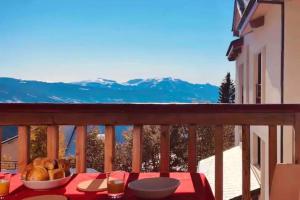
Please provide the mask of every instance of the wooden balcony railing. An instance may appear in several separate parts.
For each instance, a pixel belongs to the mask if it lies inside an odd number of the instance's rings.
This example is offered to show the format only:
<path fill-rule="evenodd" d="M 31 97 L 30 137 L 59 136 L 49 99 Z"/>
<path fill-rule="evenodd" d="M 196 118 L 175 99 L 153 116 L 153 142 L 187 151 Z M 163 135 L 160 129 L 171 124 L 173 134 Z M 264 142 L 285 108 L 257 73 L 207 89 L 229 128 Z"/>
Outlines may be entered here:
<path fill-rule="evenodd" d="M 86 168 L 86 146 L 87 134 L 86 125 L 106 125 L 105 134 L 105 159 L 104 168 L 106 172 L 112 170 L 114 157 L 115 133 L 114 125 L 134 125 L 133 135 L 132 164 L 132 171 L 139 172 L 141 168 L 142 154 L 142 125 L 161 125 L 161 143 L 160 171 L 169 171 L 169 154 L 170 142 L 169 125 L 179 124 L 188 125 L 189 129 L 188 152 L 188 170 L 195 173 L 197 164 L 196 155 L 196 132 L 195 125 L 206 125 L 214 126 L 215 136 L 215 195 L 217 200 L 223 200 L 223 125 L 242 125 L 242 158 L 243 182 L 242 186 L 243 190 L 243 199 L 250 199 L 250 125 L 264 125 L 269 127 L 269 172 L 270 176 L 269 184 L 272 180 L 272 176 L 277 160 L 277 125 L 290 125 L 294 127 L 295 131 L 295 160 L 297 164 L 300 159 L 300 105 L 239 105 L 185 104 L 0 104 L 0 126 L 11 125 L 18 125 L 18 140 L 19 144 L 18 161 L 19 170 L 22 170 L 29 160 L 29 149 L 30 125 L 47 125 L 47 148 L 48 156 L 54 158 L 58 158 L 58 125 L 73 125 L 77 126 L 76 151 L 76 164 L 77 172 L 85 172 Z"/>

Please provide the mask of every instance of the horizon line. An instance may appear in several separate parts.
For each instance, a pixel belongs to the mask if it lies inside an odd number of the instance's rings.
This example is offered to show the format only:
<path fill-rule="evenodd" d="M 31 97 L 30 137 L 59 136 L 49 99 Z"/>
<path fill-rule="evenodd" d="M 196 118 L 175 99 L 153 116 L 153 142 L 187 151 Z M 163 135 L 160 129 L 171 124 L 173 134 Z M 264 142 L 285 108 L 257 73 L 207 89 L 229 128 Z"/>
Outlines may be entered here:
<path fill-rule="evenodd" d="M 24 81 L 32 81 L 48 83 L 60 83 L 71 84 L 83 82 L 96 82 L 100 79 L 108 81 L 112 81 L 118 84 L 125 84 L 129 82 L 129 81 L 141 79 L 142 80 L 150 80 L 165 79 L 169 79 L 178 80 L 190 83 L 190 84 L 211 85 L 219 87 L 218 85 L 213 83 L 207 82 L 206 83 L 192 82 L 184 79 L 172 77 L 172 76 L 159 77 L 145 78 L 135 78 L 129 79 L 126 81 L 125 82 L 113 80 L 111 79 L 101 78 L 99 77 L 95 79 L 82 80 L 74 81 L 54 81 L 46 80 L 30 79 L 26 79 L 18 77 L 0 76 L 0 78 L 6 78 L 19 80 Z M 98 83 L 100 83 L 99 81 Z"/>

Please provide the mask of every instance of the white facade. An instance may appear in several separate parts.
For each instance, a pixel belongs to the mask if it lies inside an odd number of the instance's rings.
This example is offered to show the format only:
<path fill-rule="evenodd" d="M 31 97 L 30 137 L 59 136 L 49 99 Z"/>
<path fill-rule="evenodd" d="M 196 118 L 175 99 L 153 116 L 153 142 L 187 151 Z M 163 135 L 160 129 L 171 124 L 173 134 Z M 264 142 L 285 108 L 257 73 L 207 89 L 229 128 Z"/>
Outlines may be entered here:
<path fill-rule="evenodd" d="M 300 103 L 300 87 L 298 86 L 300 79 L 300 0 L 287 0 L 282 4 L 257 4 L 257 7 L 254 6 L 252 13 L 250 13 L 249 21 L 259 17 L 264 16 L 264 25 L 254 28 L 248 25 L 240 32 L 239 36 L 243 38 L 243 45 L 240 52 L 236 58 L 236 103 L 253 104 L 257 103 L 257 83 L 261 82 L 261 103 L 266 104 L 295 103 Z M 261 199 L 269 199 L 269 192 L 268 153 L 268 127 L 251 126 L 251 163 L 257 166 L 261 173 Z M 283 140 L 281 140 L 281 127 L 278 125 L 277 146 L 277 162 L 292 163 L 294 159 L 294 140 L 293 129 L 290 127 L 283 127 Z M 241 127 L 236 127 L 236 143 L 238 144 L 241 140 Z M 283 155 L 281 155 L 281 142 L 283 145 Z M 259 73 L 259 63 L 261 63 L 260 68 L 261 73 Z M 260 75 L 262 81 L 257 81 Z"/>

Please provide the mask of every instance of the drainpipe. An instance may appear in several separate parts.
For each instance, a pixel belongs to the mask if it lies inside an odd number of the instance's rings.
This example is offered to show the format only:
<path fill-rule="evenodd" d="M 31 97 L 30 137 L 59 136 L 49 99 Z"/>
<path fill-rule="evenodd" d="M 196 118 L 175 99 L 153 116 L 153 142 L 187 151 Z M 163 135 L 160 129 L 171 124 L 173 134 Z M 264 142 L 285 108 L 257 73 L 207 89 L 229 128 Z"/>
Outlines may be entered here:
<path fill-rule="evenodd" d="M 279 2 L 279 3 L 281 6 L 281 104 L 284 104 L 284 62 L 285 60 L 284 55 L 285 41 L 284 43 L 285 35 L 285 9 L 284 2 Z M 284 150 L 283 143 L 283 127 L 281 124 L 280 129 L 280 163 L 283 163 L 284 159 L 283 154 L 283 148 Z"/>
<path fill-rule="evenodd" d="M 285 35 L 285 9 L 284 2 L 282 2 L 281 5 L 281 27 L 282 25 L 281 32 L 281 104 L 284 104 L 284 61 L 285 63 L 284 53 L 285 41 L 284 43 Z M 280 146 L 280 162 L 283 163 L 283 127 L 281 124 L 280 141 L 281 141 Z"/>

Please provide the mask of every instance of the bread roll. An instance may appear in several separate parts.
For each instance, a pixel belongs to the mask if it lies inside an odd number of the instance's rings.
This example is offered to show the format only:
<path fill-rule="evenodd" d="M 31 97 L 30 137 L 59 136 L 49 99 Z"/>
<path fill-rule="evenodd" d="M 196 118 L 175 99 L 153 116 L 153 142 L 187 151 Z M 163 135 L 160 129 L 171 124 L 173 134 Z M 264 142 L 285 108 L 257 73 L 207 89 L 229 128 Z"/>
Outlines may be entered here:
<path fill-rule="evenodd" d="M 64 170 L 59 168 L 60 169 L 56 169 L 48 170 L 49 175 L 49 179 L 52 180 L 63 178 L 65 177 L 65 173 Z"/>
<path fill-rule="evenodd" d="M 47 170 L 43 167 L 38 166 L 34 166 L 27 174 L 26 180 L 27 179 L 29 181 L 42 181 L 49 180 L 49 175 Z"/>
<path fill-rule="evenodd" d="M 59 159 L 58 162 L 58 167 L 64 169 L 65 170 L 69 170 L 70 168 L 70 161 L 65 159 Z"/>
<path fill-rule="evenodd" d="M 43 168 L 44 167 L 49 170 L 51 170 L 57 168 L 57 161 L 54 159 L 46 158 L 43 158 L 42 161 Z"/>
<path fill-rule="evenodd" d="M 58 166 L 59 168 L 64 170 L 65 174 L 66 177 L 70 175 L 71 174 L 70 171 L 70 161 L 65 159 L 59 159 L 58 162 Z"/>
<path fill-rule="evenodd" d="M 43 166 L 43 162 L 42 164 L 43 158 L 42 157 L 38 157 L 34 159 L 32 163 L 33 163 L 33 166 Z"/>
<path fill-rule="evenodd" d="M 63 178 L 70 175 L 70 161 L 65 159 L 59 159 L 59 160 L 47 158 L 38 157 L 34 159 L 32 163 L 26 166 L 24 170 L 21 174 L 21 179 L 29 181 L 40 181 L 53 180 L 61 178 Z"/>

